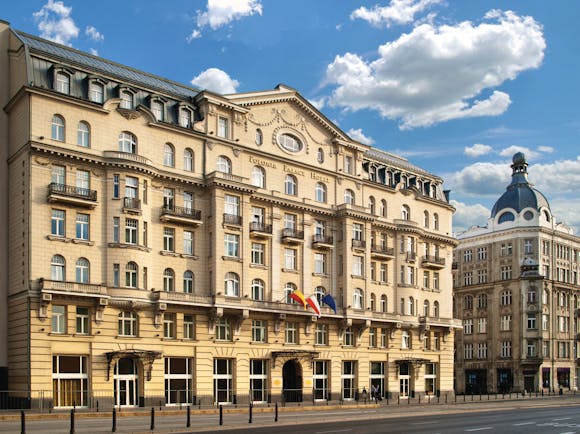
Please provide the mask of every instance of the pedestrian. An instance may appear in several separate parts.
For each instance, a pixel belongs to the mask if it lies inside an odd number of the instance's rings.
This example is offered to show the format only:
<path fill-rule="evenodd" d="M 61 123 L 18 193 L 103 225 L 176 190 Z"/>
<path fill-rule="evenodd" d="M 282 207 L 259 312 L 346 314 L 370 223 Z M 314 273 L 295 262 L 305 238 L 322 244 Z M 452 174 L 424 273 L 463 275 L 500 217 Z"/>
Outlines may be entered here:
<path fill-rule="evenodd" d="M 362 399 L 365 404 L 367 403 L 367 396 L 368 398 L 367 392 L 365 387 L 363 387 L 362 394 Z"/>

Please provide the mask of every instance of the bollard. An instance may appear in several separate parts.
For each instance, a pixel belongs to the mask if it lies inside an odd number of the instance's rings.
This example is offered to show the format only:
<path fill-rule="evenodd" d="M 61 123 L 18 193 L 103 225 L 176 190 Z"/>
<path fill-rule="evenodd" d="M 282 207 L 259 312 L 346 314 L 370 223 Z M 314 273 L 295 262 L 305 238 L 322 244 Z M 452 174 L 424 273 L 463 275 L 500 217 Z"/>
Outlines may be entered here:
<path fill-rule="evenodd" d="M 421 402 L 421 396 L 419 392 L 418 397 L 418 404 L 422 403 Z"/>
<path fill-rule="evenodd" d="M 26 430 L 25 415 L 24 411 L 21 411 L 21 434 L 26 434 Z"/>
<path fill-rule="evenodd" d="M 188 429 L 191 425 L 191 407 L 189 406 L 187 407 L 186 422 L 186 427 L 188 427 Z"/>
<path fill-rule="evenodd" d="M 97 399 L 96 404 L 96 411 L 98 414 L 99 410 L 99 402 Z"/>
<path fill-rule="evenodd" d="M 152 432 L 155 428 L 155 411 L 153 406 L 151 409 L 151 420 L 150 429 Z"/>
<path fill-rule="evenodd" d="M 249 406 L 249 422 L 247 423 L 252 423 L 252 404 L 250 401 Z"/>
<path fill-rule="evenodd" d="M 400 405 L 400 396 L 401 395 L 397 396 L 397 404 Z"/>
<path fill-rule="evenodd" d="M 276 400 L 275 407 L 275 420 L 273 421 L 278 422 L 278 403 Z"/>
<path fill-rule="evenodd" d="M 219 424 L 220 426 L 223 425 L 223 405 L 220 405 L 219 408 Z"/>
<path fill-rule="evenodd" d="M 117 417 L 116 410 L 117 409 L 113 408 L 112 415 L 112 432 L 116 432 L 117 428 Z"/>
<path fill-rule="evenodd" d="M 74 414 L 74 410 L 71 410 L 70 415 L 70 434 L 74 434 L 75 432 L 75 425 Z"/>

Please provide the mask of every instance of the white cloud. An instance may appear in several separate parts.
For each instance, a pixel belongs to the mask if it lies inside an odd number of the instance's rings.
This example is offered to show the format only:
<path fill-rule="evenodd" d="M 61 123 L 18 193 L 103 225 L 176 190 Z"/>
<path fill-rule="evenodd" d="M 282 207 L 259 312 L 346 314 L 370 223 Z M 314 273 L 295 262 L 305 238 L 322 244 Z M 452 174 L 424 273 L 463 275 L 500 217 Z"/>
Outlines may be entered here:
<path fill-rule="evenodd" d="M 455 233 L 466 230 L 473 226 L 477 225 L 482 226 L 486 224 L 491 214 L 490 210 L 480 204 L 471 205 L 455 200 L 451 200 L 450 203 L 456 210 L 453 216 L 453 232 Z"/>
<path fill-rule="evenodd" d="M 196 29 L 193 29 L 191 33 L 186 39 L 188 43 L 195 39 L 201 38 L 202 35 L 200 31 Z"/>
<path fill-rule="evenodd" d="M 563 198 L 561 199 L 549 200 L 551 210 L 556 219 L 557 222 L 562 222 L 573 228 L 575 234 L 580 234 L 580 200 L 571 201 Z"/>
<path fill-rule="evenodd" d="M 538 146 L 538 151 L 544 153 L 552 153 L 556 150 L 552 147 L 548 146 Z"/>
<path fill-rule="evenodd" d="M 513 145 L 503 149 L 499 153 L 500 156 L 507 157 L 512 157 L 516 153 L 520 152 L 524 153 L 529 164 L 530 159 L 534 159 L 538 158 L 541 154 L 541 152 L 538 152 L 526 147 Z"/>
<path fill-rule="evenodd" d="M 239 84 L 238 80 L 233 79 L 225 72 L 217 68 L 209 68 L 198 75 L 191 80 L 191 84 L 197 87 L 221 94 L 228 94 L 235 93 Z"/>
<path fill-rule="evenodd" d="M 494 89 L 506 81 L 515 79 L 520 72 L 541 66 L 546 46 L 541 25 L 530 16 L 520 16 L 510 11 L 505 12 L 493 11 L 485 16 L 485 20 L 478 24 L 467 21 L 452 25 L 437 26 L 426 23 L 415 27 L 410 33 L 401 35 L 399 39 L 378 47 L 378 58 L 368 61 L 353 52 L 339 55 L 328 65 L 326 73 L 326 84 L 336 85 L 328 102 L 333 106 L 344 107 L 347 112 L 365 109 L 376 110 L 385 118 L 400 120 L 400 129 L 408 129 L 427 126 L 453 119 L 481 116 L 496 116 L 505 112 L 511 103 L 510 97 L 507 93 Z"/>
<path fill-rule="evenodd" d="M 39 11 L 33 13 L 33 16 L 36 21 L 42 37 L 64 45 L 70 45 L 71 39 L 77 38 L 79 33 L 79 29 L 70 15 L 72 11 L 72 7 L 66 7 L 62 1 L 49 0 Z"/>
<path fill-rule="evenodd" d="M 478 162 L 467 166 L 457 172 L 443 176 L 450 188 L 454 191 L 473 197 L 480 196 L 491 198 L 496 198 L 501 195 L 510 181 L 511 173 L 509 161 L 498 163 Z"/>
<path fill-rule="evenodd" d="M 577 197 L 579 195 L 578 190 L 578 185 L 580 185 L 580 156 L 575 160 L 563 160 L 545 164 L 536 164 L 529 167 L 528 170 L 530 180 L 539 190 L 548 195 L 553 194 L 571 194 Z M 573 201 L 580 204 L 580 197 Z"/>
<path fill-rule="evenodd" d="M 326 103 L 326 97 L 320 97 L 322 98 L 314 99 L 309 99 L 309 101 L 316 109 L 321 110 L 323 109 Z"/>
<path fill-rule="evenodd" d="M 473 146 L 464 148 L 464 154 L 468 156 L 473 158 L 485 155 L 491 152 L 492 151 L 492 147 L 488 145 L 482 144 L 474 144 Z"/>
<path fill-rule="evenodd" d="M 375 143 L 374 139 L 371 137 L 366 136 L 363 132 L 361 128 L 355 129 L 351 128 L 347 133 L 351 138 L 362 143 L 367 145 L 371 145 Z"/>
<path fill-rule="evenodd" d="M 94 41 L 103 41 L 104 39 L 104 35 L 97 30 L 94 26 L 87 26 L 85 30 L 85 34 L 91 39 Z"/>
<path fill-rule="evenodd" d="M 95 56 L 96 56 L 100 55 L 98 54 L 98 50 L 94 48 L 90 48 L 90 53 Z"/>
<path fill-rule="evenodd" d="M 262 5 L 260 0 L 208 0 L 206 12 L 198 12 L 197 19 L 197 27 L 202 28 L 208 25 L 213 31 L 228 24 L 233 21 L 256 14 L 262 15 Z"/>
<path fill-rule="evenodd" d="M 361 19 L 366 21 L 376 27 L 389 27 L 394 24 L 407 24 L 414 21 L 415 15 L 432 6 L 441 2 L 441 0 L 391 0 L 388 6 L 382 6 L 376 5 L 370 9 L 365 7 L 361 7 L 352 12 L 350 16 L 351 19 Z"/>

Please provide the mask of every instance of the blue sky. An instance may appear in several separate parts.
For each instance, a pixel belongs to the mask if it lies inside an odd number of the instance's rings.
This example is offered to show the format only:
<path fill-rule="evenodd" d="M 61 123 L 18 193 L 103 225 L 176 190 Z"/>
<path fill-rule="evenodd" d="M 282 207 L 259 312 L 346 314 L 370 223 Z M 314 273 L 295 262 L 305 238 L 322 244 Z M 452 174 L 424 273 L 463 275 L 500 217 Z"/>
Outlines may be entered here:
<path fill-rule="evenodd" d="M 577 28 L 580 2 L 573 0 L 550 2 L 543 0 L 292 0 L 214 0 L 202 1 L 174 0 L 154 1 L 134 0 L 89 2 L 85 0 L 40 0 L 3 3 L 0 17 L 10 23 L 13 28 L 60 42 L 136 68 L 180 82 L 225 93 L 271 89 L 281 82 L 296 89 L 353 138 L 399 155 L 443 178 L 456 208 L 454 230 L 485 223 L 492 205 L 509 183 L 511 155 L 522 150 L 528 157 L 531 182 L 548 197 L 555 216 L 580 231 L 580 150 L 579 143 L 580 117 L 577 107 L 580 96 L 580 33 Z"/>

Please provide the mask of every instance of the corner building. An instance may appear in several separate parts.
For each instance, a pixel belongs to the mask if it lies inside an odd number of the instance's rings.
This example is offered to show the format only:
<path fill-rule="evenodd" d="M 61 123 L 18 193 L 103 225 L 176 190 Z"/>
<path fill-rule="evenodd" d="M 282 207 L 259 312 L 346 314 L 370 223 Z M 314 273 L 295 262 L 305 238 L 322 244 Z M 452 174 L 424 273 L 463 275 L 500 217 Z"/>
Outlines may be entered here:
<path fill-rule="evenodd" d="M 292 88 L 281 85 L 270 91 L 225 95 L 198 90 L 10 29 L 6 23 L 0 24 L 1 69 L 11 79 L 3 81 L 2 150 L 9 180 L 4 196 L 8 204 L 7 261 L 7 280 L 0 293 L 8 308 L 7 330 L 0 343 L 6 348 L 9 393 L 31 396 L 33 405 L 75 406 L 139 406 L 155 404 L 272 402 L 282 400 L 303 402 L 354 400 L 363 388 L 377 387 L 383 396 L 435 395 L 453 390 L 453 338 L 451 262 L 454 239 L 450 236 L 452 209 L 442 188 L 442 180 L 399 157 L 353 141 Z M 289 298 L 298 291 L 317 297 L 322 307 L 320 317 Z M 336 312 L 321 301 L 328 294 L 336 301 Z"/>
<path fill-rule="evenodd" d="M 473 227 L 457 236 L 459 244 L 455 250 L 453 263 L 455 316 L 463 321 L 463 330 L 456 333 L 456 392 L 466 394 L 577 390 L 580 374 L 578 366 L 578 320 L 580 289 L 578 278 L 580 262 L 580 239 L 564 224 L 556 221 L 546 197 L 528 181 L 527 162 L 523 153 L 516 153 L 513 158 L 511 183 L 495 204 L 486 227 Z"/>

